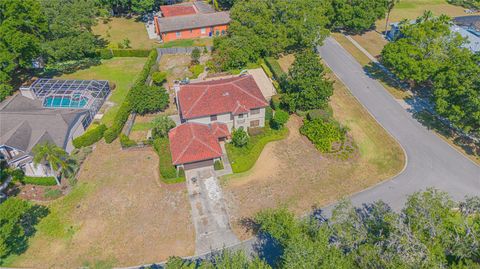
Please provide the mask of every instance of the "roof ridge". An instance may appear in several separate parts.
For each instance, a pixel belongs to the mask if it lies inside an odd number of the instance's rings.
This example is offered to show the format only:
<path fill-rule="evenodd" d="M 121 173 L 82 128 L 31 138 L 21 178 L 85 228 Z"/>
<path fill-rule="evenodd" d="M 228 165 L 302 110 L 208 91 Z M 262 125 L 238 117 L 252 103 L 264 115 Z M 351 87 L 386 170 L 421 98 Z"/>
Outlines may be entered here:
<path fill-rule="evenodd" d="M 193 139 L 191 139 L 188 144 L 184 147 L 182 151 L 179 155 L 178 158 L 173 162 L 176 163 L 183 157 L 183 156 L 187 150 L 193 142 Z"/>
<path fill-rule="evenodd" d="M 204 90 L 203 92 L 192 105 L 189 110 L 185 113 L 186 115 L 190 114 L 191 111 L 195 108 L 198 103 L 206 94 L 210 87 L 211 86 L 207 86 Z"/>
<path fill-rule="evenodd" d="M 266 103 L 266 101 L 261 99 L 256 96 L 255 96 L 247 91 L 243 89 L 234 83 L 232 83 L 232 84 L 243 92 L 257 100 L 261 102 Z M 255 81 L 254 82 L 257 86 L 258 88 L 258 86 Z"/>
<path fill-rule="evenodd" d="M 207 147 L 214 152 L 221 155 L 222 153 L 223 152 L 219 152 L 212 148 L 212 147 L 201 140 L 195 137 L 194 139 L 201 143 L 202 144 Z M 209 134 L 213 136 L 213 134 L 211 133 Z M 217 141 L 216 141 L 217 143 L 219 142 Z M 214 139 L 216 139 L 215 137 Z"/>

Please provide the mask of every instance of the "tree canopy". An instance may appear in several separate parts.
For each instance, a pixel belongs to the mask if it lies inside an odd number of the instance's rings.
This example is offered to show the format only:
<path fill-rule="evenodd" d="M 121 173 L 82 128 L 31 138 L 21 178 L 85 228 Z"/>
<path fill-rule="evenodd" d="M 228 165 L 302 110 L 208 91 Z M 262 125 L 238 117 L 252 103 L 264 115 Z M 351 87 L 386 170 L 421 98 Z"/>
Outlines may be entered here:
<path fill-rule="evenodd" d="M 230 12 L 232 20 L 229 29 L 229 36 L 217 39 L 214 43 L 215 49 L 214 60 L 220 68 L 225 70 L 242 68 L 249 62 L 255 62 L 261 57 L 278 55 L 288 49 L 295 50 L 314 47 L 321 44 L 328 34 L 327 25 L 329 21 L 327 14 L 329 5 L 328 1 L 304 0 L 295 0 L 291 1 L 283 0 L 276 1 L 272 0 L 244 0 L 246 1 L 236 1 Z"/>
<path fill-rule="evenodd" d="M 133 87 L 130 91 L 129 97 L 129 101 L 132 106 L 133 111 L 142 115 L 148 113 L 158 112 L 164 110 L 168 106 L 169 102 L 169 96 L 167 92 L 163 87 L 157 86 L 138 85 Z"/>
<path fill-rule="evenodd" d="M 373 27 L 376 20 L 383 18 L 388 10 L 389 0 L 332 0 L 333 13 L 332 26 L 335 29 L 342 29 L 352 33 L 360 33 Z"/>
<path fill-rule="evenodd" d="M 480 246 L 480 197 L 470 198 L 459 204 L 455 203 L 445 193 L 432 189 L 410 195 L 401 214 L 395 212 L 386 204 L 380 201 L 357 208 L 347 201 L 343 201 L 334 208 L 331 219 L 327 219 L 317 212 L 307 219 L 296 219 L 292 213 L 284 209 L 268 210 L 260 213 L 256 218 L 262 232 L 266 232 L 276 239 L 283 249 L 279 268 L 479 268 Z M 459 206 L 459 211 L 455 210 Z"/>
<path fill-rule="evenodd" d="M 319 56 L 312 49 L 306 49 L 301 52 L 296 54 L 295 59 L 288 73 L 288 76 L 283 83 L 282 87 L 285 93 L 282 96 L 282 102 L 291 112 L 295 112 L 297 110 L 307 111 L 312 109 L 323 108 L 328 104 L 329 99 L 333 93 L 333 83 L 325 78 L 325 69 L 320 60 Z"/>
<path fill-rule="evenodd" d="M 450 18 L 444 16 L 434 17 L 431 12 L 426 12 L 423 16 L 419 17 L 415 23 L 411 24 L 405 21 L 400 26 L 402 36 L 397 40 L 386 45 L 382 52 L 382 61 L 400 79 L 409 81 L 413 85 L 419 85 L 426 91 L 431 91 L 436 110 L 439 114 L 450 120 L 454 125 L 468 132 L 480 135 L 480 108 L 479 55 L 473 53 L 465 47 L 466 40 L 450 30 Z"/>

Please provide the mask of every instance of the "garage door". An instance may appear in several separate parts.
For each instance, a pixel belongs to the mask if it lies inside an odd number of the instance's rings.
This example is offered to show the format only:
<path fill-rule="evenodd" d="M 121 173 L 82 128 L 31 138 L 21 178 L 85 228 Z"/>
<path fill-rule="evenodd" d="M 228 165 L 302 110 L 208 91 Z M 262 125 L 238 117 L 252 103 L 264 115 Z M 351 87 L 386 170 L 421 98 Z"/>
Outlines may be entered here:
<path fill-rule="evenodd" d="M 186 164 L 184 165 L 184 169 L 186 170 L 198 168 L 204 167 L 213 166 L 214 163 L 212 158 L 211 160 L 209 160 L 197 162 Z"/>

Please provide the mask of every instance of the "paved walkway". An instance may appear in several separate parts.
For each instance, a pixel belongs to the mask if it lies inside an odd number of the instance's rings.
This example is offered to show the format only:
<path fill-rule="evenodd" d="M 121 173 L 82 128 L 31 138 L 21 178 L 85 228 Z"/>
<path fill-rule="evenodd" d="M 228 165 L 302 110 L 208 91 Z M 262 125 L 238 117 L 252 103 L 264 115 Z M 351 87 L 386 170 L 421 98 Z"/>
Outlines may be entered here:
<path fill-rule="evenodd" d="M 191 208 L 191 212 L 196 234 L 196 244 L 195 253 L 200 254 L 234 245 L 240 242 L 233 233 L 230 226 L 229 218 L 224 201 L 221 188 L 218 183 L 213 167 L 207 167 L 188 170 L 186 172 L 187 186 Z"/>
<path fill-rule="evenodd" d="M 220 144 L 222 151 L 222 157 L 221 157 L 223 164 L 224 169 L 223 170 L 215 171 L 217 177 L 220 177 L 226 175 L 233 174 L 233 172 L 226 150 L 225 146 L 225 142 L 220 142 Z"/>
<path fill-rule="evenodd" d="M 332 38 L 328 38 L 323 46 L 318 48 L 322 57 L 332 70 L 342 81 L 348 87 L 351 92 L 387 131 L 395 137 L 405 150 L 408 159 L 408 163 L 404 171 L 393 179 L 374 187 L 361 192 L 351 197 L 352 202 L 356 205 L 382 200 L 388 203 L 393 209 L 398 210 L 402 208 L 408 195 L 416 191 L 423 190 L 428 187 L 434 187 L 447 192 L 456 200 L 462 199 L 467 195 L 471 196 L 480 194 L 480 168 L 414 119 L 411 114 L 394 99 L 379 82 L 367 75 L 360 64 L 339 44 Z M 327 207 L 327 214 L 331 208 L 331 207 Z"/>

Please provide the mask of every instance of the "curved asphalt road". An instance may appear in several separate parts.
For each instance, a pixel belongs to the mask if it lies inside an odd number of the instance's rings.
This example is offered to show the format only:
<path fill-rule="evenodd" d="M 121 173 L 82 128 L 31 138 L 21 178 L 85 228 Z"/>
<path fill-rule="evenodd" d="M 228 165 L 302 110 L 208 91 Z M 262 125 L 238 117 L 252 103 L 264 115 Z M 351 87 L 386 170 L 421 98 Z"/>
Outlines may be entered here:
<path fill-rule="evenodd" d="M 407 165 L 404 171 L 397 176 L 390 180 L 356 194 L 351 197 L 353 204 L 358 206 L 364 203 L 382 200 L 390 205 L 396 212 L 402 208 L 408 195 L 416 191 L 423 190 L 428 187 L 433 187 L 447 192 L 456 200 L 460 200 L 467 196 L 480 195 L 480 167 L 458 152 L 432 132 L 428 130 L 412 117 L 386 90 L 378 81 L 367 76 L 361 65 L 339 44 L 332 38 L 328 38 L 318 50 L 321 56 L 332 70 L 349 89 L 352 93 L 375 118 L 403 147 L 407 156 Z M 327 207 L 327 214 L 331 207 Z"/>

